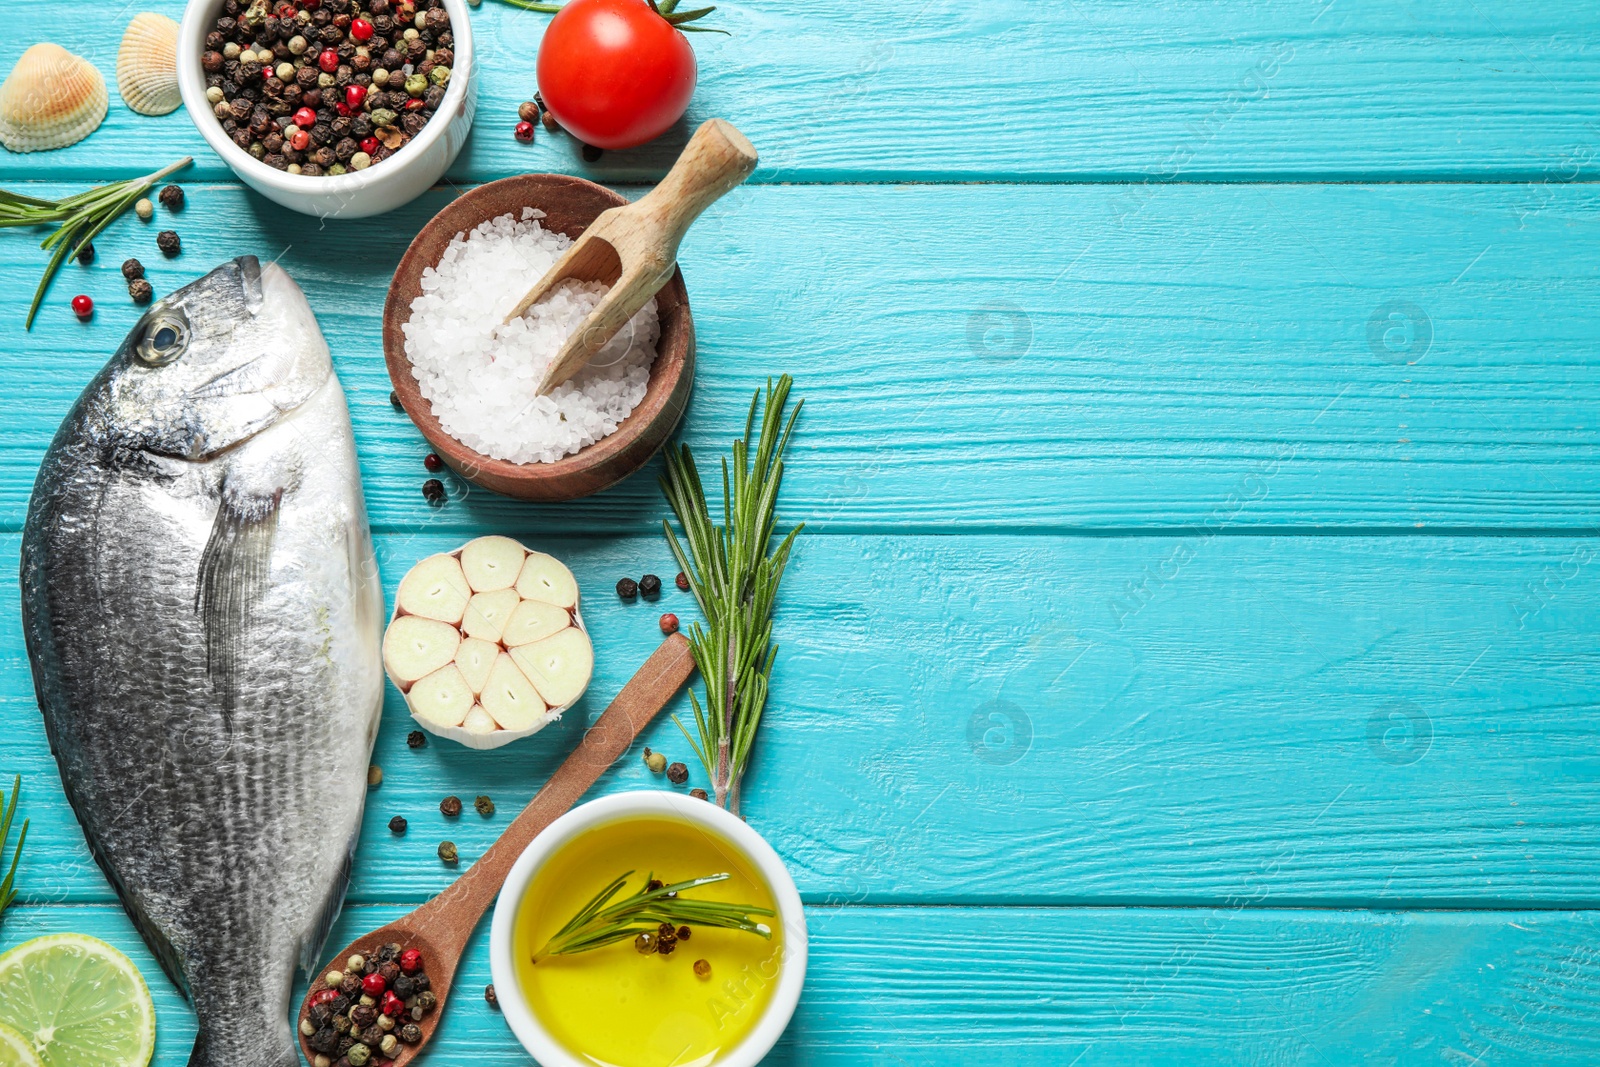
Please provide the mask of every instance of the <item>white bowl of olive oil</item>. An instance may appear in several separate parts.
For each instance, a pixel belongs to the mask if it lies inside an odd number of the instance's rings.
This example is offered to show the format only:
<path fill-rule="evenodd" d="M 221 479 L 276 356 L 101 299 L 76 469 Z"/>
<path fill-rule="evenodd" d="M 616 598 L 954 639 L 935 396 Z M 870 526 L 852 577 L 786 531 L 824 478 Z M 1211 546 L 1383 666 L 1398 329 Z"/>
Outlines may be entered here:
<path fill-rule="evenodd" d="M 513 866 L 497 901 L 490 932 L 491 967 L 499 1004 L 515 1036 L 543 1067 L 754 1067 L 773 1047 L 795 1012 L 808 962 L 805 914 L 791 876 L 772 847 L 743 821 L 706 801 L 662 791 L 637 791 L 605 797 L 574 808 L 540 834 Z M 637 917 L 659 907 L 667 914 L 709 906 L 706 920 L 662 925 Z M 677 895 L 689 908 L 645 896 L 675 884 L 724 875 Z M 711 915 L 741 915 L 745 928 L 718 925 Z M 615 891 L 578 926 L 571 925 L 609 888 Z M 604 916 L 630 901 L 637 902 L 613 921 Z M 614 939 L 599 947 L 580 947 L 608 937 Z"/>

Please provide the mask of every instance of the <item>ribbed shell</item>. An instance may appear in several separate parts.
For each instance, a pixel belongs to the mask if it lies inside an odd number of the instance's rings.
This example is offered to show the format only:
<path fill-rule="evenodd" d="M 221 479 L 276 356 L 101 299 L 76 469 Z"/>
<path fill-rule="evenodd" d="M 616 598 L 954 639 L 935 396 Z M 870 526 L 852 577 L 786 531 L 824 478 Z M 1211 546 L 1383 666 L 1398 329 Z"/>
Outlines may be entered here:
<path fill-rule="evenodd" d="M 0 88 L 0 144 L 14 152 L 32 152 L 62 148 L 84 139 L 98 127 L 108 112 L 108 95 L 103 77 L 92 64 L 55 44 L 41 43 L 28 48 Z"/>
<path fill-rule="evenodd" d="M 119 93 L 129 108 L 142 115 L 163 115 L 174 111 L 181 103 L 176 60 L 176 51 L 179 26 L 175 21 L 161 14 L 145 12 L 135 16 L 127 28 L 118 53 L 116 75 Z"/>

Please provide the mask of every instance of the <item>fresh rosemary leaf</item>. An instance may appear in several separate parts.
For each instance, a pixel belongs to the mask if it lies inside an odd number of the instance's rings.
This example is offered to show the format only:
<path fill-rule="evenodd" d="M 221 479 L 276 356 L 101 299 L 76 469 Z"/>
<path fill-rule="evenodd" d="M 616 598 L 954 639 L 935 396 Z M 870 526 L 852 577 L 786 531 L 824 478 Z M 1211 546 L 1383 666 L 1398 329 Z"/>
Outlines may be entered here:
<path fill-rule="evenodd" d="M 782 457 L 804 401 L 798 401 L 785 423 L 783 415 L 793 380 L 786 374 L 753 396 L 742 440 L 733 442 L 732 457 L 721 460 L 722 525 L 713 523 L 698 468 L 687 445 L 667 449 L 662 488 L 682 530 L 682 541 L 665 520 L 662 525 L 675 558 L 686 575 L 706 622 L 693 624 L 689 636 L 706 690 L 704 702 L 690 691 L 698 741 L 677 721 L 713 783 L 716 803 L 738 813 L 740 785 L 767 699 L 770 677 L 778 649 L 772 642 L 772 622 L 778 588 L 795 539 L 804 526 L 796 526 L 769 552 L 776 526 L 776 503 L 784 468 Z M 757 407 L 762 409 L 759 437 L 754 436 Z"/>
<path fill-rule="evenodd" d="M 703 886 L 727 880 L 731 875 L 721 873 L 650 888 L 654 875 L 648 876 L 637 891 L 611 904 L 635 872 L 627 871 L 602 889 L 559 930 L 533 958 L 534 963 L 554 955 L 568 955 L 597 949 L 633 938 L 642 933 L 654 934 L 663 923 L 737 930 L 770 939 L 771 928 L 755 919 L 776 915 L 771 909 L 750 905 L 686 898 L 683 894 Z"/>
<path fill-rule="evenodd" d="M 193 162 L 189 156 L 150 175 L 94 188 L 59 201 L 52 201 L 0 190 L 0 228 L 57 223 L 61 225 L 40 245 L 45 251 L 53 251 L 28 311 L 24 329 L 30 330 L 42 301 L 55 275 L 67 258 L 74 255 L 137 202 L 154 184 Z"/>
<path fill-rule="evenodd" d="M 18 840 L 14 849 L 9 870 L 4 880 L 0 882 L 0 920 L 5 911 L 15 897 L 15 877 L 30 822 L 25 819 L 22 825 Z M 0 816 L 0 858 L 2 858 L 20 795 L 21 774 L 15 778 L 9 804 L 0 793 L 0 808 L 4 811 Z"/>

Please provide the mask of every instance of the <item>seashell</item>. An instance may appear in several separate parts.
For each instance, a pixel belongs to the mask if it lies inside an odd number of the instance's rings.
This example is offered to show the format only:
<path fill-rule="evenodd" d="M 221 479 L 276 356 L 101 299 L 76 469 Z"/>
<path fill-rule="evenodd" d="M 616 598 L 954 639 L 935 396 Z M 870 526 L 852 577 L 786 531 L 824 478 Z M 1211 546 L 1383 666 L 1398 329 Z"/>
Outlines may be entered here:
<path fill-rule="evenodd" d="M 119 94 L 130 109 L 140 114 L 151 116 L 169 114 L 181 104 L 177 72 L 176 51 L 179 26 L 175 21 L 161 14 L 145 12 L 135 16 L 128 26 L 119 49 L 116 67 L 116 77 Z"/>
<path fill-rule="evenodd" d="M 0 88 L 0 144 L 17 153 L 58 149 L 82 140 L 100 126 L 108 111 L 108 97 L 104 79 L 94 65 L 54 44 L 39 43 L 26 50 Z"/>

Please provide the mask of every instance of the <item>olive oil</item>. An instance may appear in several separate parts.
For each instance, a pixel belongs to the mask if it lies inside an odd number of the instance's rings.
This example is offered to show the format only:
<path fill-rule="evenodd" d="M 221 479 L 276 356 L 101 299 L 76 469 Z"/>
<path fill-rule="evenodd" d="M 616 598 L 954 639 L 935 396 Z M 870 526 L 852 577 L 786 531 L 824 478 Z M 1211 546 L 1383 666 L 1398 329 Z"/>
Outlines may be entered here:
<path fill-rule="evenodd" d="M 600 825 L 562 846 L 535 876 L 518 910 L 514 939 L 520 986 L 536 1019 L 574 1056 L 597 1067 L 710 1067 L 745 1038 L 763 1016 L 777 986 L 783 951 L 781 924 L 773 920 L 771 940 L 740 931 L 693 927 L 670 955 L 641 955 L 631 940 L 591 951 L 533 961 L 533 955 L 603 887 L 625 871 L 634 870 L 625 892 L 630 892 L 651 876 L 668 883 L 726 871 L 730 879 L 693 890 L 693 897 L 775 909 L 773 894 L 752 863 L 727 840 L 694 824 L 665 817 L 628 817 Z M 709 964 L 709 976 L 698 976 L 695 964 L 702 959 Z"/>

